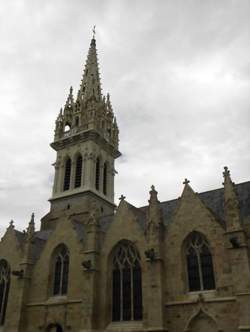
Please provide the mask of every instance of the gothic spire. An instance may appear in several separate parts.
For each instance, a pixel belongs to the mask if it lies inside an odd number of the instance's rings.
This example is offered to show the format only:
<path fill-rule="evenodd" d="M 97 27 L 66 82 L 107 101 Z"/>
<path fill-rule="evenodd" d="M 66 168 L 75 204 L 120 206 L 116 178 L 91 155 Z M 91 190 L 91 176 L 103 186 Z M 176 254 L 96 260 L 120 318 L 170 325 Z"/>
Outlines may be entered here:
<path fill-rule="evenodd" d="M 94 33 L 91 41 L 86 62 L 82 79 L 79 92 L 78 97 L 81 100 L 87 101 L 91 99 L 93 99 L 98 102 L 101 101 L 101 87 L 99 71 L 96 46 L 95 33 Z"/>

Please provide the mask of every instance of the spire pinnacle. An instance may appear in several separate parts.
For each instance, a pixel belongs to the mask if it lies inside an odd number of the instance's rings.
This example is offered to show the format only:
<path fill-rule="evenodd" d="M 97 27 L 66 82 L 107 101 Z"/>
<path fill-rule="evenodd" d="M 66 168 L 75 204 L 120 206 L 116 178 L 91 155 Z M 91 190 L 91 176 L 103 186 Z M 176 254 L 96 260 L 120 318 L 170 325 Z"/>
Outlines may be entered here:
<path fill-rule="evenodd" d="M 94 25 L 93 32 L 93 37 L 91 41 L 90 46 L 88 53 L 87 60 L 85 66 L 83 75 L 81 83 L 78 97 L 80 97 L 79 99 L 87 102 L 87 101 L 91 99 L 97 101 L 95 102 L 99 102 L 102 100 L 101 89 L 100 77 L 99 72 L 97 55 L 95 35 L 95 27 Z"/>
<path fill-rule="evenodd" d="M 239 203 L 235 186 L 231 179 L 230 173 L 229 169 L 225 165 L 223 174 L 224 180 L 223 184 L 224 186 L 224 202 L 225 216 L 227 228 L 229 230 L 240 228 L 240 216 Z"/>
<path fill-rule="evenodd" d="M 33 212 L 31 215 L 31 217 L 27 230 L 27 234 L 28 238 L 31 238 L 33 235 L 35 231 L 35 216 Z"/>
<path fill-rule="evenodd" d="M 226 182 L 227 180 L 231 182 L 233 182 L 231 180 L 230 171 L 226 165 L 224 168 L 223 176 Z"/>

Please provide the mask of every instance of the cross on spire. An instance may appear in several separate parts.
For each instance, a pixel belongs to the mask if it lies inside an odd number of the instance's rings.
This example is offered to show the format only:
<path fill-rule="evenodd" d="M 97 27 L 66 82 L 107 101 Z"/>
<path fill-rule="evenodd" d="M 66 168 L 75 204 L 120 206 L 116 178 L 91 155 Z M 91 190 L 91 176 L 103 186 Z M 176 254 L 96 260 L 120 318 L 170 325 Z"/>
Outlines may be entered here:
<path fill-rule="evenodd" d="M 185 185 L 190 183 L 190 182 L 186 177 L 183 183 Z"/>
<path fill-rule="evenodd" d="M 126 197 L 122 194 L 119 199 L 120 201 L 124 201 Z"/>

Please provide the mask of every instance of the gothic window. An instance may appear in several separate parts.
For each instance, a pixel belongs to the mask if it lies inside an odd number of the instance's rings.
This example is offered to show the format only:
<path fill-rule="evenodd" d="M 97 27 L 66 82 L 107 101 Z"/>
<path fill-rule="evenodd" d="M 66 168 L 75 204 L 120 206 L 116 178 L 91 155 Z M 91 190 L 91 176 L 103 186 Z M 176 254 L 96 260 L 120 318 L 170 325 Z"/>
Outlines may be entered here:
<path fill-rule="evenodd" d="M 0 326 L 3 325 L 4 325 L 6 309 L 7 307 L 8 297 L 10 282 L 10 268 L 8 263 L 4 260 L 0 260 Z"/>
<path fill-rule="evenodd" d="M 119 321 L 142 320 L 142 293 L 141 274 L 140 257 L 138 252 L 134 246 L 128 241 L 122 241 L 115 249 L 113 257 L 112 286 L 112 321 Z"/>
<path fill-rule="evenodd" d="M 107 195 L 107 177 L 108 173 L 107 175 L 108 167 L 107 162 L 104 163 L 103 172 L 103 191 L 104 195 Z"/>
<path fill-rule="evenodd" d="M 98 157 L 96 160 L 95 175 L 95 187 L 98 191 L 99 190 L 100 184 L 100 160 Z"/>
<path fill-rule="evenodd" d="M 76 160 L 76 164 L 75 177 L 75 188 L 79 187 L 81 186 L 82 170 L 82 156 L 79 155 Z"/>
<path fill-rule="evenodd" d="M 215 288 L 215 281 L 214 276 L 212 256 L 207 242 L 203 235 L 197 232 L 192 232 L 189 236 L 187 242 L 186 251 L 187 267 L 189 287 L 189 291 L 211 290 Z"/>
<path fill-rule="evenodd" d="M 64 191 L 69 190 L 70 186 L 71 169 L 71 160 L 69 157 L 66 161 L 65 166 L 64 183 L 63 191 L 64 189 Z"/>
<path fill-rule="evenodd" d="M 60 245 L 56 250 L 54 256 L 53 264 L 54 268 L 53 292 L 53 295 L 63 295 L 67 294 L 68 284 L 69 264 L 69 252 L 66 246 L 64 245 Z"/>

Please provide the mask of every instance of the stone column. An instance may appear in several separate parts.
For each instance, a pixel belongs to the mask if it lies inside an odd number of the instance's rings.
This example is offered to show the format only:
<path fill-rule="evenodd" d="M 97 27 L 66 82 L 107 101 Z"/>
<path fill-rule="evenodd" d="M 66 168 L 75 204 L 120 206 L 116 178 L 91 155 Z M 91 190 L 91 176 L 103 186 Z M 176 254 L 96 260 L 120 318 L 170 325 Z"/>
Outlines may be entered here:
<path fill-rule="evenodd" d="M 95 204 L 92 204 L 90 211 L 90 215 L 87 226 L 87 244 L 86 249 L 83 253 L 84 257 L 83 267 L 86 278 L 86 284 L 85 295 L 83 301 L 85 305 L 84 315 L 82 325 L 83 330 L 93 330 L 98 328 L 97 323 L 98 312 L 99 308 L 98 303 L 99 305 L 98 291 L 99 287 L 99 248 L 100 226 L 98 221 L 99 215 L 99 211 Z"/>

